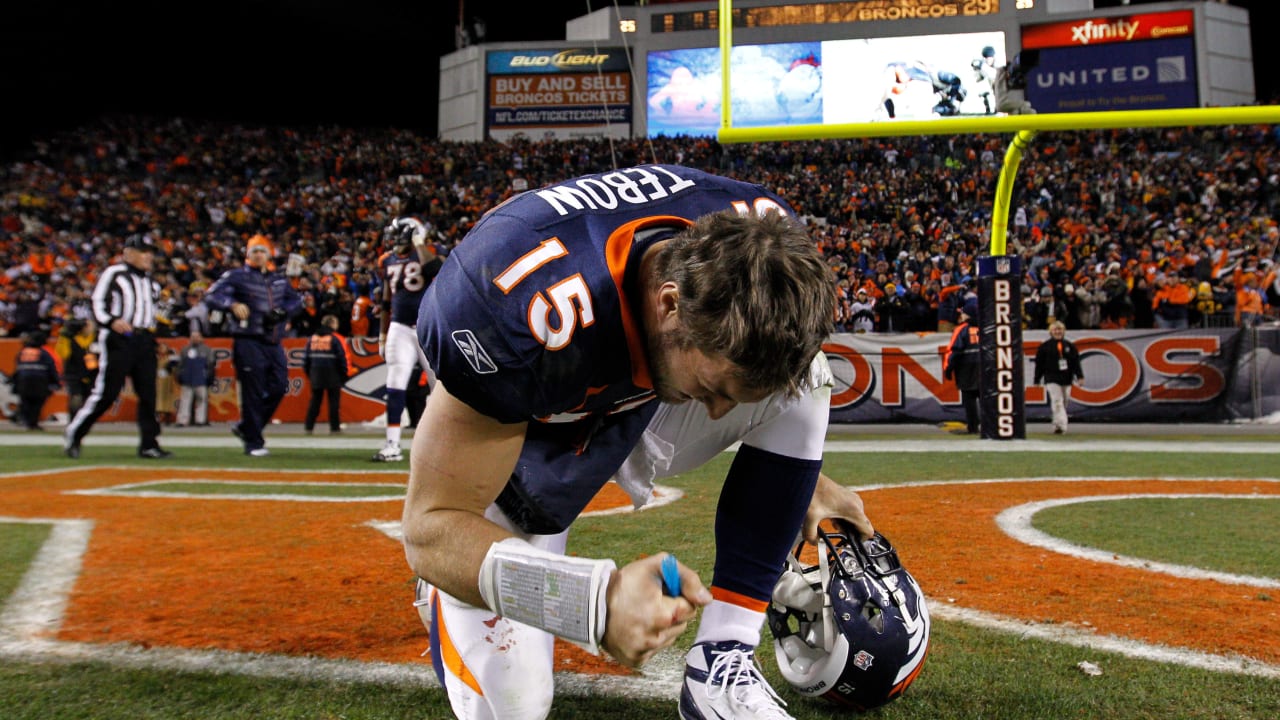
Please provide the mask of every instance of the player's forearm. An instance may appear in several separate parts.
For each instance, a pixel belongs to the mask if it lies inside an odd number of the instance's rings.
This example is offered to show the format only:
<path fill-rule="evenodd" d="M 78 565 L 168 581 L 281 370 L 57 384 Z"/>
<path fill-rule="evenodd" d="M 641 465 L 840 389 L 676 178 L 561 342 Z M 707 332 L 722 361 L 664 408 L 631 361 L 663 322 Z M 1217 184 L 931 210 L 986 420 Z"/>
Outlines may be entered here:
<path fill-rule="evenodd" d="M 418 513 L 408 506 L 403 520 L 405 553 L 410 566 L 416 574 L 441 590 L 463 601 L 479 606 L 486 605 L 479 591 L 479 572 L 485 556 L 492 544 L 512 536 L 510 533 L 484 518 L 465 511 L 441 509 Z"/>
<path fill-rule="evenodd" d="M 452 595 L 477 605 L 485 605 L 478 590 L 479 569 L 491 545 L 512 535 L 486 518 L 484 513 L 502 489 L 516 464 L 524 438 L 525 424 L 505 425 L 481 415 L 449 394 L 441 382 L 432 393 L 413 438 L 409 484 L 402 521 L 406 557 L 412 569 L 424 579 Z"/>

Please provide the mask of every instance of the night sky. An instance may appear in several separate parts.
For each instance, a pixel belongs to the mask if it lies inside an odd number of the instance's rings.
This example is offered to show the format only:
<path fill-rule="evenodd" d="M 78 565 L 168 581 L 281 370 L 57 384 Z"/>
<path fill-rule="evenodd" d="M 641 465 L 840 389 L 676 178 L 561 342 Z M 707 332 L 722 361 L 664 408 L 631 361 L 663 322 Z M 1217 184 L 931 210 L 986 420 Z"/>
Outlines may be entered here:
<path fill-rule="evenodd" d="M 408 127 L 435 134 L 439 56 L 453 51 L 460 3 L 468 19 L 483 18 L 488 42 L 563 39 L 565 21 L 595 8 L 612 7 L 612 0 L 566 0 L 536 4 L 506 0 L 346 0 L 224 0 L 211 4 L 126 0 L 111 3 L 47 0 L 9 4 L 0 51 L 0 89 L 4 118 L 0 149 L 20 148 L 47 129 L 71 127 L 100 115 L 120 113 L 198 117 L 270 123 Z M 1269 101 L 1277 95 L 1275 68 L 1276 43 L 1258 30 L 1263 23 L 1254 11 L 1254 47 L 1258 98 Z M 1259 7 L 1261 0 L 1238 0 L 1232 4 Z M 636 0 L 619 0 L 618 5 L 634 5 Z"/>

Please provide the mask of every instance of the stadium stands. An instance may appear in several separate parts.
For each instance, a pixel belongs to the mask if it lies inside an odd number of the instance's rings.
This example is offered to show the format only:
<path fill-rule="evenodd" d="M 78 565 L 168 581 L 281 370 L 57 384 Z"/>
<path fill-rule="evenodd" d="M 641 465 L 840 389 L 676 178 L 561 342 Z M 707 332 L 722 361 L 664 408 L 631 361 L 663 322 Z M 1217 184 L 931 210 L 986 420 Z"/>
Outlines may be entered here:
<path fill-rule="evenodd" d="M 10 336 L 88 313 L 88 290 L 131 233 L 149 232 L 164 249 L 156 270 L 165 292 L 162 334 L 186 335 L 187 311 L 220 272 L 240 262 L 237 250 L 256 232 L 274 239 L 279 263 L 309 299 L 308 315 L 336 314 L 348 334 L 352 306 L 372 292 L 382 229 L 394 216 L 412 214 L 427 222 L 439 251 L 447 253 L 486 210 L 522 188 L 600 169 L 655 161 L 685 164 L 766 184 L 788 198 L 807 221 L 839 279 L 841 303 L 834 330 L 855 331 L 858 289 L 866 289 L 876 330 L 932 331 L 947 323 L 975 272 L 975 258 L 986 251 L 993 193 L 1006 137 L 977 135 L 725 145 L 708 138 L 448 143 L 393 129 L 255 127 L 190 120 L 115 117 L 41 140 L 7 164 L 0 179 L 0 333 Z M 1237 306 L 1262 307 L 1258 320 L 1274 318 L 1280 295 L 1277 267 L 1280 135 L 1273 126 L 1043 133 L 1026 154 L 1014 189 L 1009 248 L 1024 257 L 1025 324 L 1036 330 L 1056 316 L 1070 328 L 1151 327 L 1169 322 L 1216 326 L 1237 324 Z M 293 334 L 310 332 L 304 316 Z"/>

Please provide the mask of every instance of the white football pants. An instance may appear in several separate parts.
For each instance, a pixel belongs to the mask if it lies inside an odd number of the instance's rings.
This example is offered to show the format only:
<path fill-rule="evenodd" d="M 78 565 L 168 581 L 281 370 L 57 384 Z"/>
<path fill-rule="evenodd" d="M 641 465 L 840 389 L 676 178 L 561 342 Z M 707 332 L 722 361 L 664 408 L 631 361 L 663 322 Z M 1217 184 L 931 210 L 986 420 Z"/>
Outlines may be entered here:
<path fill-rule="evenodd" d="M 419 581 L 418 594 L 420 615 L 429 629 L 435 616 L 441 658 L 445 685 L 455 716 L 467 720 L 540 720 L 548 715 L 554 694 L 553 636 L 547 632 L 502 618 L 489 609 L 466 604 Z M 649 424 L 642 439 L 613 478 L 639 506 L 649 499 L 654 479 L 672 476 L 699 467 L 738 441 L 769 452 L 808 460 L 821 459 L 827 428 L 832 377 L 824 355 L 819 354 L 811 367 L 810 384 L 814 389 L 789 399 L 777 394 L 757 403 L 739 405 L 719 420 L 711 421 L 702 403 L 662 404 Z M 517 530 L 496 505 L 489 506 L 485 517 L 540 549 L 564 554 L 568 531 L 553 535 L 532 536 Z"/>

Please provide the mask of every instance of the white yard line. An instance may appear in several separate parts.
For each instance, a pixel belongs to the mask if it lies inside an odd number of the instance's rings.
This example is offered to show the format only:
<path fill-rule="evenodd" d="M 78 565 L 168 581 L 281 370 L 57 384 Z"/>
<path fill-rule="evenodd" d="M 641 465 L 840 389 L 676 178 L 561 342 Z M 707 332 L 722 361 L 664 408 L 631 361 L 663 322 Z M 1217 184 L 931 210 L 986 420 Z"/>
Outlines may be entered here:
<path fill-rule="evenodd" d="M 270 654 L 172 648 L 144 648 L 121 644 L 104 645 L 62 642 L 50 639 L 60 626 L 68 597 L 79 571 L 92 528 L 92 521 L 0 517 L 0 522 L 45 523 L 54 527 L 14 594 L 0 611 L 0 658 L 13 661 L 99 661 L 132 668 L 241 674 L 289 679 L 320 679 L 413 686 L 435 686 L 439 684 L 428 663 L 401 664 L 322 659 Z M 1062 625 L 1040 625 L 936 602 L 932 612 L 936 617 L 1003 632 L 1133 657 L 1216 671 L 1280 679 L 1280 666 L 1096 634 Z M 577 695 L 606 693 L 638 698 L 672 698 L 678 694 L 683 671 L 683 653 L 672 648 L 654 657 L 643 674 L 622 677 L 557 672 L 556 681 L 560 692 Z M 873 443 L 845 442 L 834 445 L 852 445 L 851 450 L 903 450 L 902 444 L 919 445 L 919 451 L 956 450 L 958 442 L 946 442 L 945 447 L 916 441 L 893 441 Z M 1205 449 L 1187 447 L 1198 443 L 1149 443 L 1194 452 L 1253 452 L 1269 446 L 1241 443 L 1224 445 L 1243 449 L 1225 449 L 1222 443 L 1205 443 Z M 941 484 L 964 484 L 966 480 L 943 483 L 925 482 L 891 486 L 881 485 L 856 488 L 861 490 Z M 1104 443 L 1116 449 L 1139 450 L 1144 443 L 1120 441 Z M 394 537 L 398 530 L 397 523 L 370 523 L 373 527 Z M 988 441 L 960 441 L 993 450 L 1004 445 Z M 1032 478 L 967 481 L 982 483 L 1036 481 Z M 1076 479 L 1096 482 L 1100 480 L 1131 481 L 1135 478 L 1081 478 Z M 1204 478 L 1185 478 L 1202 482 Z"/>

